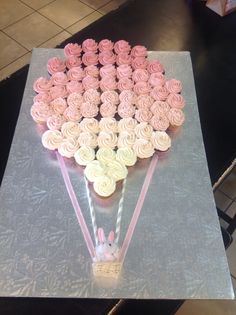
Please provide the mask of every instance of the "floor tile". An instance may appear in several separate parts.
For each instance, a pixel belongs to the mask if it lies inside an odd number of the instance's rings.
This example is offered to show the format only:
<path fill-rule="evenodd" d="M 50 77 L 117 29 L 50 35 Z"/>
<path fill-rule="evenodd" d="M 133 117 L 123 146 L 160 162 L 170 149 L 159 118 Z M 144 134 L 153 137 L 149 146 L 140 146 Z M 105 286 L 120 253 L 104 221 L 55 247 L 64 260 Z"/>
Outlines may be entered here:
<path fill-rule="evenodd" d="M 236 230 L 233 234 L 233 241 L 232 243 L 226 251 L 227 256 L 230 270 L 231 274 L 236 278 Z"/>
<path fill-rule="evenodd" d="M 53 48 L 55 47 L 71 36 L 71 34 L 66 31 L 62 31 L 62 32 L 56 35 L 56 36 L 52 38 L 40 45 L 40 47 L 47 48 Z"/>
<path fill-rule="evenodd" d="M 31 58 L 31 53 L 29 52 L 27 53 L 13 62 L 7 66 L 1 69 L 0 72 L 0 81 L 8 77 L 15 72 L 25 65 L 29 63 Z"/>
<path fill-rule="evenodd" d="M 226 178 L 223 182 L 219 187 L 219 189 L 232 199 L 236 198 L 236 174 L 235 172 L 231 172 Z"/>
<path fill-rule="evenodd" d="M 113 0 L 104 6 L 98 9 L 100 10 L 97 10 L 103 14 L 106 14 L 110 12 L 111 11 L 115 10 L 122 4 L 126 2 L 126 0 Z"/>
<path fill-rule="evenodd" d="M 215 202 L 217 207 L 223 211 L 225 211 L 227 208 L 232 202 L 232 200 L 227 196 L 219 190 L 218 189 L 214 192 Z"/>
<path fill-rule="evenodd" d="M 28 15 L 33 12 L 33 10 L 21 2 L 17 0 L 0 0 L 0 29 L 2 29 L 15 22 Z"/>
<path fill-rule="evenodd" d="M 93 12 L 93 9 L 82 3 L 77 0 L 57 0 L 52 3 L 39 10 L 39 12 L 57 24 L 64 28 L 66 28 L 85 17 L 87 15 Z"/>
<path fill-rule="evenodd" d="M 27 53 L 27 50 L 21 46 L 12 39 L 2 32 L 0 30 L 0 45 L 1 49 L 0 54 L 0 69 L 9 64 L 26 53 Z"/>
<path fill-rule="evenodd" d="M 7 28 L 5 30 L 6 33 L 20 43 L 29 50 L 40 45 L 42 43 L 46 41 L 63 30 L 58 26 L 36 12 Z"/>
<path fill-rule="evenodd" d="M 233 218 L 236 213 L 236 202 L 233 202 L 227 210 L 226 212 L 229 216 Z M 235 254 L 236 256 L 236 253 Z"/>
<path fill-rule="evenodd" d="M 89 25 L 96 20 L 103 16 L 102 14 L 96 11 L 94 11 L 94 12 L 84 18 L 68 28 L 67 27 L 67 31 L 71 33 L 71 34 L 75 34 L 76 33 L 82 29 Z"/>
<path fill-rule="evenodd" d="M 21 0 L 21 2 L 25 3 L 25 4 L 34 9 L 37 10 L 50 3 L 56 0 Z"/>
<path fill-rule="evenodd" d="M 176 315 L 235 315 L 236 311 L 236 300 L 187 300 L 182 306 L 176 313 Z"/>
<path fill-rule="evenodd" d="M 82 2 L 95 9 L 97 9 L 105 5 L 112 0 L 80 0 L 80 2 Z"/>

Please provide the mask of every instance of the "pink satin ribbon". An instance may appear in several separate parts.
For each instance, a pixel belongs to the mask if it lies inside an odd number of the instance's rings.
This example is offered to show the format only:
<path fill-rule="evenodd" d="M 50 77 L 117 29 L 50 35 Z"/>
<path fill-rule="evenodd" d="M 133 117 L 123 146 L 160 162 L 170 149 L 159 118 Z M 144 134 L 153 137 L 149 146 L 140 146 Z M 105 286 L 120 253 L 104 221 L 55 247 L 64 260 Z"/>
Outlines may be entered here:
<path fill-rule="evenodd" d="M 146 195 L 153 175 L 154 173 L 158 158 L 157 154 L 154 154 L 151 161 L 140 193 L 133 215 L 129 226 L 122 246 L 120 252 L 119 260 L 123 263 L 135 229 L 139 216 L 141 212 Z M 56 155 L 60 166 L 61 171 L 66 187 L 77 217 L 80 226 L 82 231 L 83 236 L 92 259 L 95 257 L 95 250 L 92 239 L 84 218 L 80 207 L 67 170 L 63 157 L 56 151 Z"/>

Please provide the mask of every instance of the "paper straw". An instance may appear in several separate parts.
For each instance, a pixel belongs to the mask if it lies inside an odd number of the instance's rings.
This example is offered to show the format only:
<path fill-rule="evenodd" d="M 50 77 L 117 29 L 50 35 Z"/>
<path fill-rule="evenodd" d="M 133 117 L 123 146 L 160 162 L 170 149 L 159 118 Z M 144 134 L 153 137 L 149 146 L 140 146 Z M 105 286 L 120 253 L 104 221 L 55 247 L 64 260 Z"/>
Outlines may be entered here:
<path fill-rule="evenodd" d="M 88 229 L 84 218 L 80 207 L 74 190 L 65 164 L 63 158 L 57 151 L 56 154 L 60 167 L 63 178 L 70 198 L 76 214 L 83 236 L 92 259 L 95 257 L 95 251 L 92 239 L 91 238 L 90 233 Z"/>
<path fill-rule="evenodd" d="M 97 228 L 96 219 L 95 210 L 93 205 L 91 196 L 89 188 L 87 179 L 85 177 L 85 181 L 87 190 L 88 201 L 90 210 L 90 213 L 92 224 L 94 235 L 95 243 L 97 247 L 98 244 Z"/>
<path fill-rule="evenodd" d="M 123 181 L 123 185 L 122 189 L 121 196 L 119 203 L 117 215 L 116 226 L 115 234 L 116 236 L 115 243 L 117 243 L 119 242 L 120 232 L 121 222 L 123 209 L 124 199 L 124 195 L 126 183 L 126 177 Z"/>
<path fill-rule="evenodd" d="M 144 181 L 139 198 L 138 199 L 133 215 L 129 226 L 121 249 L 120 252 L 119 260 L 123 263 L 124 260 L 129 246 L 133 235 L 134 230 L 141 212 L 142 208 L 148 189 L 157 164 L 158 158 L 157 154 L 154 154 L 151 161 Z"/>

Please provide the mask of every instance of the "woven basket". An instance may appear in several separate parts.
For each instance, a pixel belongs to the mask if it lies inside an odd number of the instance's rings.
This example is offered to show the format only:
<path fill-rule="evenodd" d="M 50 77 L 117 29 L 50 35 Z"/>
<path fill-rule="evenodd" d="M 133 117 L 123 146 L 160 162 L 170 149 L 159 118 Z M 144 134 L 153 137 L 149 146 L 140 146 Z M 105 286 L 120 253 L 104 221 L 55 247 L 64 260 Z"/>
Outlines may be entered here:
<path fill-rule="evenodd" d="M 95 277 L 110 278 L 112 278 L 117 279 L 119 276 L 121 270 L 122 264 L 121 262 L 94 262 L 92 266 L 93 268 L 93 273 Z"/>

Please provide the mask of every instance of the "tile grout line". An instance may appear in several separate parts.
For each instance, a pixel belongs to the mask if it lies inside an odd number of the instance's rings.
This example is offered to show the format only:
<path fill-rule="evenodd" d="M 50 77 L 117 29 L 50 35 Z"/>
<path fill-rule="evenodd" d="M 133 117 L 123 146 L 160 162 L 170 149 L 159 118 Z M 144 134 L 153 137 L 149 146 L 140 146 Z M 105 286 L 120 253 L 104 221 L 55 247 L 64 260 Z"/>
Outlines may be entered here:
<path fill-rule="evenodd" d="M 101 6 L 97 8 L 93 8 L 93 7 L 86 3 L 81 0 L 77 0 L 80 2 L 95 10 L 100 13 L 98 10 L 99 9 L 105 6 L 113 1 L 114 0 L 109 0 L 106 4 Z"/>
<path fill-rule="evenodd" d="M 29 53 L 31 53 L 31 51 L 28 51 L 28 52 L 17 58 L 13 61 L 1 68 L 0 67 L 0 72 L 6 68 L 7 67 L 14 63 L 16 61 L 23 57 Z M 23 64 L 22 68 L 24 66 Z"/>
<path fill-rule="evenodd" d="M 2 31 L 4 34 L 14 41 L 23 48 L 27 50 L 29 53 L 30 50 L 26 47 L 22 45 L 24 44 L 22 44 L 8 34 L 6 32 Z"/>
<path fill-rule="evenodd" d="M 2 28 L 1 31 L 3 31 L 9 27 L 10 27 L 19 22 L 28 17 L 36 12 L 36 10 L 32 10 L 34 11 L 26 15 L 18 20 L 17 20 L 10 24 Z"/>
<path fill-rule="evenodd" d="M 72 35 L 75 35 L 71 33 L 69 32 L 71 31 L 68 31 L 68 27 L 69 28 L 73 26 L 77 23 L 88 17 L 90 15 L 94 13 L 95 12 L 97 12 L 101 14 L 100 12 L 94 9 L 94 11 L 90 13 L 81 19 L 77 21 L 71 25 L 69 26 L 65 29 L 63 29 L 67 31 Z M 94 22 L 90 23 L 89 25 L 93 23 Z"/>
<path fill-rule="evenodd" d="M 64 32 L 68 32 L 69 34 L 70 35 L 71 35 L 71 33 L 64 29 L 62 29 L 62 31 L 54 36 L 53 36 L 47 40 L 41 43 L 37 46 L 35 47 L 37 48 L 41 48 L 39 46 L 47 42 L 48 41 L 49 41 L 58 35 Z M 67 39 L 70 37 L 72 36 L 70 36 L 66 38 Z M 51 47 L 54 48 L 56 47 Z"/>
<path fill-rule="evenodd" d="M 19 1 L 26 6 L 34 10 L 35 11 L 37 11 L 43 8 L 52 3 L 56 1 L 57 0 L 53 0 L 48 3 L 37 9 L 31 7 L 27 4 L 22 1 L 23 0 L 17 0 Z"/>

